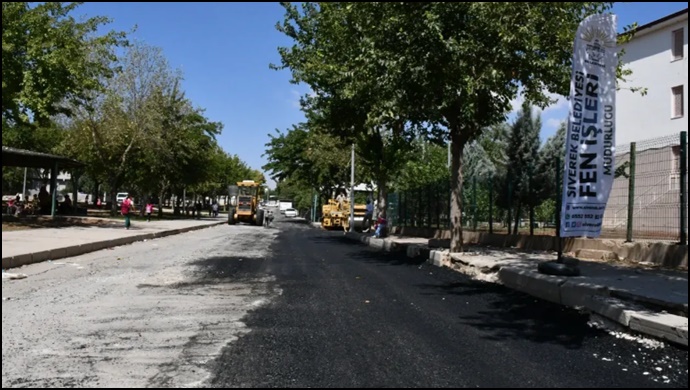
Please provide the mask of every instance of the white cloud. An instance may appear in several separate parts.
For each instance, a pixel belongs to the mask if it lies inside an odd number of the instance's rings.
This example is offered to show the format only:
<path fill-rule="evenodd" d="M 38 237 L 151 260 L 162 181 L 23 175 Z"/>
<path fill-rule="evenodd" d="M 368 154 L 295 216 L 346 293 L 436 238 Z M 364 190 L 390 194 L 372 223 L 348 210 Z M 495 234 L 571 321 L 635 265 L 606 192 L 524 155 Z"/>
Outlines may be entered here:
<path fill-rule="evenodd" d="M 304 96 L 305 95 L 312 97 L 316 96 L 316 93 L 309 87 L 307 87 L 305 92 L 302 93 L 296 89 L 292 89 L 290 92 L 292 96 L 289 100 L 289 101 L 293 108 L 300 109 L 301 109 L 300 98 Z"/>
<path fill-rule="evenodd" d="M 557 130 L 560 125 L 564 120 L 566 118 L 560 119 L 554 118 L 550 118 L 545 121 L 543 125 L 543 129 L 549 131 L 553 130 Z"/>
<path fill-rule="evenodd" d="M 532 115 L 541 115 L 542 122 L 541 137 L 543 141 L 554 134 L 562 122 L 567 119 L 569 106 L 569 102 L 567 98 L 557 94 L 546 92 L 546 95 L 554 102 L 543 109 L 537 107 L 533 107 Z M 517 118 L 517 113 L 521 108 L 525 98 L 523 94 L 523 88 L 520 87 L 517 97 L 511 101 L 511 111 L 507 117 L 510 124 Z"/>
<path fill-rule="evenodd" d="M 558 112 L 564 109 L 568 109 L 568 100 L 566 97 L 553 93 L 546 92 L 546 95 L 555 103 L 553 103 L 542 110 L 541 108 L 535 107 L 535 114 L 539 113 L 543 115 L 547 115 L 552 112 Z M 520 109 L 525 100 L 523 93 L 522 93 L 524 89 L 520 88 L 518 95 L 515 99 L 511 100 L 511 110 L 510 115 L 516 114 Z"/>
<path fill-rule="evenodd" d="M 295 108 L 299 109 L 301 108 L 300 101 L 301 94 L 296 90 L 292 89 L 294 90 L 291 90 L 292 97 L 290 100 L 290 102 L 294 109 Z"/>
<path fill-rule="evenodd" d="M 560 112 L 565 109 L 569 109 L 569 103 L 567 98 L 558 94 L 548 93 L 547 96 L 551 99 L 556 101 L 547 107 L 543 110 L 538 110 L 544 115 L 548 115 L 549 113 Z"/>
<path fill-rule="evenodd" d="M 516 98 L 510 101 L 512 109 L 511 110 L 510 115 L 515 114 L 520 110 L 522 105 L 524 102 L 524 96 L 522 93 L 522 89 L 520 89 Z"/>

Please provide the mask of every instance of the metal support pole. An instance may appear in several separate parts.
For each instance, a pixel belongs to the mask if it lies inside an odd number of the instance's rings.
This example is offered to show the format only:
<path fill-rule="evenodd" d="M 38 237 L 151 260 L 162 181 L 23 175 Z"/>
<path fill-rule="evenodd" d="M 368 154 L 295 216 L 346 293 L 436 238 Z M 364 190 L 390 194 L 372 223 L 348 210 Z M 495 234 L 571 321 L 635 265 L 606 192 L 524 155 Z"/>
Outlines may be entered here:
<path fill-rule="evenodd" d="M 512 183 L 510 180 L 508 183 L 508 202 L 507 217 L 507 221 L 508 235 L 510 235 L 512 231 L 512 223 L 511 225 L 512 217 Z"/>
<path fill-rule="evenodd" d="M 493 235 L 493 177 L 492 175 L 489 179 L 489 233 Z"/>
<path fill-rule="evenodd" d="M 556 162 L 556 220 L 557 254 L 557 262 L 562 263 L 563 246 L 562 242 L 561 231 L 562 220 L 561 222 L 562 212 L 562 205 L 561 172 L 560 158 L 556 157 Z"/>
<path fill-rule="evenodd" d="M 636 143 L 631 141 L 630 148 L 629 171 L 628 205 L 627 220 L 627 227 L 626 242 L 632 242 L 633 240 L 634 207 L 635 187 L 636 156 Z"/>
<path fill-rule="evenodd" d="M 80 172 L 76 172 L 76 170 L 73 170 L 71 174 L 72 190 L 72 203 L 73 211 L 76 211 L 78 207 L 77 208 L 78 202 L 78 193 L 79 183 L 81 176 Z"/>
<path fill-rule="evenodd" d="M 574 277 L 582 275 L 579 266 L 579 261 L 576 259 L 567 259 L 563 257 L 563 248 L 560 225 L 561 227 L 561 217 L 562 191 L 557 191 L 557 206 L 558 224 L 557 235 L 558 257 L 556 261 L 549 261 L 543 262 L 538 265 L 538 272 L 550 275 Z M 560 173 L 561 173 L 560 159 L 556 158 L 556 176 L 557 190 L 562 186 Z"/>
<path fill-rule="evenodd" d="M 532 180 L 533 180 L 534 171 L 532 163 L 530 163 L 529 171 L 528 190 L 530 198 L 529 203 L 529 212 L 530 236 L 534 236 L 534 205 L 533 201 L 534 197 L 533 192 L 533 184 Z"/>
<path fill-rule="evenodd" d="M 54 217 L 56 216 L 57 206 L 57 184 L 58 164 L 54 162 L 51 172 L 51 185 L 50 183 L 51 189 L 51 216 Z"/>
<path fill-rule="evenodd" d="M 354 209 L 355 197 L 354 186 L 355 188 L 355 146 L 356 145 L 352 144 L 351 161 L 351 183 L 350 206 L 350 225 L 349 229 L 351 233 L 355 231 Z"/>
<path fill-rule="evenodd" d="M 449 192 L 448 197 L 449 195 L 448 216 L 448 229 L 452 229 L 453 224 L 452 219 L 452 194 L 453 190 L 452 185 L 452 178 L 453 174 L 452 169 L 452 140 L 449 139 L 448 145 L 447 160 L 447 165 L 449 176 L 448 186 Z"/>
<path fill-rule="evenodd" d="M 313 196 L 313 205 L 312 222 L 316 222 L 317 217 L 318 197 L 318 192 L 315 192 Z"/>
<path fill-rule="evenodd" d="M 23 187 L 22 198 L 22 202 L 26 203 L 27 198 L 26 193 L 27 172 L 27 168 L 25 166 L 24 173 Z"/>
<path fill-rule="evenodd" d="M 688 173 L 687 152 L 687 132 L 683 131 L 680 135 L 681 150 L 680 151 L 680 227 L 680 245 L 687 245 L 688 241 L 687 232 L 687 218 L 688 198 L 687 177 Z"/>
<path fill-rule="evenodd" d="M 473 176 L 472 183 L 472 209 L 473 217 L 472 215 L 473 223 L 473 231 L 477 231 L 477 193 L 476 176 Z"/>

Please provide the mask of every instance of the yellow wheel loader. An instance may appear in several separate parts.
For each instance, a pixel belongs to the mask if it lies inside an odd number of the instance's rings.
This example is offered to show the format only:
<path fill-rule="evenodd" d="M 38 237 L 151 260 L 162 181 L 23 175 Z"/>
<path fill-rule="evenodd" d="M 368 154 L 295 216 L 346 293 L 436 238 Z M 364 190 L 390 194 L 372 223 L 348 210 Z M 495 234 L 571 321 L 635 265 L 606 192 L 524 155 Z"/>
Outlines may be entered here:
<path fill-rule="evenodd" d="M 230 202 L 230 207 L 228 221 L 229 225 L 234 225 L 240 222 L 254 224 L 252 225 L 261 226 L 264 224 L 264 210 L 259 208 L 261 192 L 261 185 L 251 180 L 245 180 L 236 184 L 228 187 Z"/>

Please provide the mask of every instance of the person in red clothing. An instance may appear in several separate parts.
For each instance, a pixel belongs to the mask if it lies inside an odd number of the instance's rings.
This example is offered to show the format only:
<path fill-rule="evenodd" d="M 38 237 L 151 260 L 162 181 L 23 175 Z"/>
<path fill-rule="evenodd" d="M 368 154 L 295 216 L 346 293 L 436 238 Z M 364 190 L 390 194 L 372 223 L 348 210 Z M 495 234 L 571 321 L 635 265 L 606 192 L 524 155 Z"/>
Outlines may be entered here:
<path fill-rule="evenodd" d="M 378 217 L 377 221 L 374 228 L 375 228 L 375 232 L 374 236 L 377 238 L 381 238 L 385 237 L 386 233 L 386 228 L 387 222 L 385 218 L 383 218 L 383 214 L 381 212 Z"/>
<path fill-rule="evenodd" d="M 133 212 L 133 204 L 131 196 L 128 195 L 126 199 L 122 202 L 121 211 L 121 212 L 125 219 L 125 228 L 128 229 L 130 228 L 131 224 L 130 214 Z"/>

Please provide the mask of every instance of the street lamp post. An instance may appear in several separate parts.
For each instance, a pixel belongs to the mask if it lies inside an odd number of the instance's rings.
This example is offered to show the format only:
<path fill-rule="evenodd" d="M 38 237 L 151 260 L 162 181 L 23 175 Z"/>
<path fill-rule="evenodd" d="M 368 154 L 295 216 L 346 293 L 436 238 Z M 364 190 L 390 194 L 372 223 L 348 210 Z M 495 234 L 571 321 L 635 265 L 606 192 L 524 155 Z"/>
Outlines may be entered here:
<path fill-rule="evenodd" d="M 353 143 L 352 147 L 351 158 L 351 182 L 350 205 L 350 233 L 355 231 L 354 209 L 355 195 L 354 189 L 355 185 L 355 146 Z"/>

